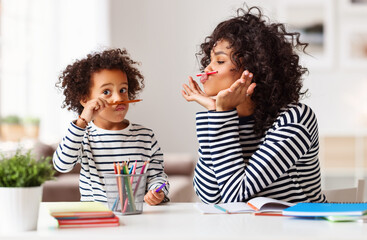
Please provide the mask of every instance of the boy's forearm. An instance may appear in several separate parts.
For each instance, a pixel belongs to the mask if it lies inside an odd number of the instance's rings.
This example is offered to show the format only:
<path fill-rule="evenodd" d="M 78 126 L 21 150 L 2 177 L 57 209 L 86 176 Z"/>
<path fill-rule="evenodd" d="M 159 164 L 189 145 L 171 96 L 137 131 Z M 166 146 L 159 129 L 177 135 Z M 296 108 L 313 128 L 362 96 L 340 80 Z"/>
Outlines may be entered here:
<path fill-rule="evenodd" d="M 53 163 L 56 170 L 60 172 L 68 172 L 73 169 L 77 161 L 81 151 L 84 132 L 79 129 L 74 125 L 72 124 L 69 128 L 66 135 L 63 139 L 57 148 L 53 156 Z"/>

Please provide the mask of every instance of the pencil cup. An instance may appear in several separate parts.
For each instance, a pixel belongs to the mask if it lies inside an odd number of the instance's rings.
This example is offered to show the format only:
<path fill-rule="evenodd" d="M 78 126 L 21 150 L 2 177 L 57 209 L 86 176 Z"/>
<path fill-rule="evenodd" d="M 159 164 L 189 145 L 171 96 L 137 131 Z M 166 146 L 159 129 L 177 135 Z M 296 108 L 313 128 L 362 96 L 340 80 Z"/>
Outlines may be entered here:
<path fill-rule="evenodd" d="M 134 214 L 140 214 L 143 212 L 144 194 L 145 196 L 146 182 L 147 174 L 136 174 L 130 175 L 120 174 L 104 174 L 106 193 L 107 197 L 108 205 L 111 210 L 117 214 L 127 215 Z"/>

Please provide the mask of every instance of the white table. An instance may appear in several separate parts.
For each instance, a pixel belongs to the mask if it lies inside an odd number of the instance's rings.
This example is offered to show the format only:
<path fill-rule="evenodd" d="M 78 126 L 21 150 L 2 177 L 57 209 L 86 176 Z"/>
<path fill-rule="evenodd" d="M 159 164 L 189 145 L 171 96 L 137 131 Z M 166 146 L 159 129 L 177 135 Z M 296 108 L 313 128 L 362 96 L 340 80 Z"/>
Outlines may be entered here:
<path fill-rule="evenodd" d="M 284 240 L 289 239 L 357 239 L 367 239 L 367 223 L 347 222 L 349 223 L 334 223 L 323 220 L 308 220 L 285 217 L 267 216 L 256 216 L 249 214 L 216 214 L 214 215 L 202 214 L 195 208 L 193 203 L 171 203 L 159 206 L 152 206 L 144 205 L 144 213 L 139 215 L 120 216 L 120 220 L 121 226 L 117 227 L 73 229 L 58 229 L 56 220 L 51 217 L 47 210 L 47 203 L 41 203 L 38 227 L 37 231 L 26 232 L 22 233 L 14 233 L 9 236 L 0 236 L 0 240 L 7 239 L 55 239 L 70 240 L 75 239 L 80 240 L 84 239 L 89 240 L 105 240 L 122 239 L 127 240 L 142 239 L 146 240 L 181 239 L 222 239 L 280 239 Z"/>

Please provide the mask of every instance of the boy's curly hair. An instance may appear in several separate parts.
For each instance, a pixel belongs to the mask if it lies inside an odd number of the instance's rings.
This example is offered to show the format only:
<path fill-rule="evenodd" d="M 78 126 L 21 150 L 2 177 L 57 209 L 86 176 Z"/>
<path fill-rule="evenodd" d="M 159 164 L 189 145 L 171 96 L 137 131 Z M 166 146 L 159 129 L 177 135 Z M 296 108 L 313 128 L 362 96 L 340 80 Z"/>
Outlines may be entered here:
<path fill-rule="evenodd" d="M 210 36 L 206 37 L 204 43 L 200 44 L 201 50 L 196 54 L 201 57 L 201 71 L 210 64 L 210 55 L 213 48 L 219 40 L 224 40 L 228 41 L 233 51 L 231 58 L 237 69 L 246 69 L 253 73 L 253 79 L 252 81 L 256 83 L 256 87 L 251 98 L 255 105 L 253 117 L 255 121 L 254 129 L 256 134 L 263 134 L 273 123 L 278 115 L 280 109 L 291 103 L 298 103 L 301 96 L 308 91 L 302 92 L 302 80 L 301 76 L 309 70 L 299 65 L 299 57 L 294 50 L 299 49 L 304 52 L 308 44 L 299 42 L 300 33 L 296 32 L 287 32 L 284 25 L 279 23 L 267 23 L 261 11 L 258 7 L 250 7 L 247 11 L 241 8 L 237 10 L 237 16 L 228 20 L 222 22 L 218 25 Z M 256 10 L 257 14 L 252 12 Z"/>
<path fill-rule="evenodd" d="M 91 80 L 92 74 L 93 74 L 105 69 L 112 70 L 120 70 L 126 74 L 128 81 L 128 95 L 129 99 L 134 99 L 137 95 L 144 87 L 144 77 L 134 65 L 138 65 L 138 63 L 132 60 L 125 49 L 111 49 L 100 52 L 95 52 L 87 55 L 85 59 L 75 61 L 73 64 L 67 66 L 60 76 L 56 86 L 58 88 L 63 92 L 65 99 L 62 106 L 63 108 L 67 107 L 68 110 L 72 110 L 80 114 L 83 112 L 83 107 L 80 103 L 81 100 L 88 96 L 90 92 Z"/>

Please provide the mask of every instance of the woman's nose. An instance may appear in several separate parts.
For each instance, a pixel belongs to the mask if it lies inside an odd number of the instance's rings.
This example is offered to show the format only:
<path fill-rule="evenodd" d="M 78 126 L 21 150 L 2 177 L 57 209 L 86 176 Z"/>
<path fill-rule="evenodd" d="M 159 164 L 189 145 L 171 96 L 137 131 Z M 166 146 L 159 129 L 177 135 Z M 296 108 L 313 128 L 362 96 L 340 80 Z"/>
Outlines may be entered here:
<path fill-rule="evenodd" d="M 212 69 L 211 64 L 210 64 L 203 70 L 206 72 L 208 72 L 213 71 L 213 67 Z"/>

